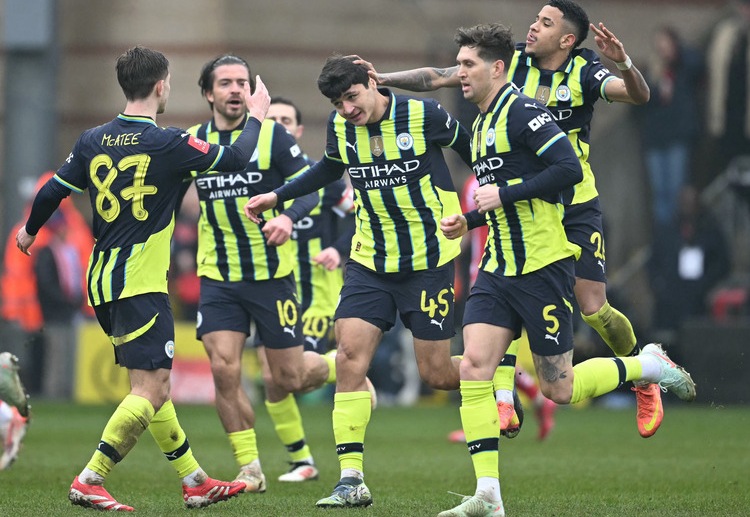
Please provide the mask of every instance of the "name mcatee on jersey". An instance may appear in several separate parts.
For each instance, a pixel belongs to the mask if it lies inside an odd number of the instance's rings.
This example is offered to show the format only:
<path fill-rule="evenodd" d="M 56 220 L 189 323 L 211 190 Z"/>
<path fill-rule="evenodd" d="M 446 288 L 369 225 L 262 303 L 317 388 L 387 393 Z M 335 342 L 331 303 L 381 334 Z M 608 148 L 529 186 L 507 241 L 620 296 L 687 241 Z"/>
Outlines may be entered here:
<path fill-rule="evenodd" d="M 111 135 L 105 133 L 102 137 L 101 145 L 106 146 L 116 146 L 139 145 L 139 137 L 143 133 L 139 132 L 137 133 L 122 133 L 114 137 Z"/>

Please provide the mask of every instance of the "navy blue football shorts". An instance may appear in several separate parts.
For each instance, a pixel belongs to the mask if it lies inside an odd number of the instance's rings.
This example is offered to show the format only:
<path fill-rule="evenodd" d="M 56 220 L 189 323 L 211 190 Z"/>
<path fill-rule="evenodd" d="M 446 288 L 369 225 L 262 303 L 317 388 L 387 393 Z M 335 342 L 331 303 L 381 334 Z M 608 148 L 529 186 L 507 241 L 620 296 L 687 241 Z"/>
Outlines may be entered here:
<path fill-rule="evenodd" d="M 121 366 L 130 369 L 154 370 L 163 368 L 171 370 L 175 346 L 174 339 L 175 335 L 173 315 L 168 295 L 164 293 L 147 293 L 110 302 L 94 307 L 95 314 L 102 328 L 114 345 L 115 362 Z"/>
<path fill-rule="evenodd" d="M 581 254 L 575 265 L 575 277 L 606 283 L 606 264 L 602 214 L 598 197 L 587 202 L 579 204 L 566 206 L 563 219 L 563 224 L 568 240 L 581 247 Z"/>
<path fill-rule="evenodd" d="M 197 339 L 210 332 L 226 330 L 250 334 L 251 321 L 255 322 L 259 341 L 268 348 L 279 349 L 289 348 L 302 345 L 301 319 L 296 294 L 296 287 L 294 276 L 290 274 L 282 278 L 257 281 L 224 282 L 201 277 L 201 287 L 197 326 Z"/>
<path fill-rule="evenodd" d="M 381 273 L 373 271 L 350 259 L 346 266 L 344 282 L 334 319 L 347 318 L 357 318 L 362 319 L 376 326 L 385 332 L 394 326 L 397 312 L 406 328 L 410 329 L 415 338 L 434 341 L 449 339 L 455 335 L 454 316 L 454 267 L 452 262 L 434 269 L 409 272 Z"/>
<path fill-rule="evenodd" d="M 521 276 L 505 276 L 480 270 L 466 303 L 463 324 L 482 323 L 507 328 L 513 331 L 517 340 L 521 335 L 522 326 L 526 328 L 531 350 L 534 354 L 546 356 L 558 355 L 573 349 L 573 333 L 572 306 L 574 278 L 574 258 L 570 257 L 553 263 L 539 270 Z"/>

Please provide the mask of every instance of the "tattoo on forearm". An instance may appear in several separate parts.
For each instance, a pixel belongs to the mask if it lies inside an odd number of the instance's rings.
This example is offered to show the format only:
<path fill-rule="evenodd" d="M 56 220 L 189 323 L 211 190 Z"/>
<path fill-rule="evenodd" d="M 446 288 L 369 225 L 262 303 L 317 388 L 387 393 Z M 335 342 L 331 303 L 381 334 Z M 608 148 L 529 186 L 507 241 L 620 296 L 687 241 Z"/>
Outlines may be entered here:
<path fill-rule="evenodd" d="M 424 68 L 403 72 L 392 73 L 383 75 L 383 83 L 389 85 L 407 90 L 420 92 L 431 91 L 435 89 L 434 80 L 440 78 L 448 78 L 456 74 L 456 67 L 451 68 Z"/>

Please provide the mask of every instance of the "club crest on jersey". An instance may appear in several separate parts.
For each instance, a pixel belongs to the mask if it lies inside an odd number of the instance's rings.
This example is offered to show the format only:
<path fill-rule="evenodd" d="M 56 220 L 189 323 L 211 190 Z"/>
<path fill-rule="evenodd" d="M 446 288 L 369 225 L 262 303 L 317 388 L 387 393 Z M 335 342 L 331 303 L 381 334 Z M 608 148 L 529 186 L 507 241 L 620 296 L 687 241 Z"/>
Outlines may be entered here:
<path fill-rule="evenodd" d="M 541 86 L 540 84 L 537 88 L 535 95 L 535 99 L 540 102 L 546 105 L 550 97 L 550 87 L 546 86 Z"/>
<path fill-rule="evenodd" d="M 485 141 L 487 146 L 491 146 L 494 145 L 496 136 L 494 128 L 489 128 L 489 129 L 486 134 L 486 139 Z"/>
<path fill-rule="evenodd" d="M 414 141 L 413 137 L 408 133 L 402 133 L 397 136 L 397 144 L 398 148 L 404 151 L 411 149 L 413 147 Z"/>
<path fill-rule="evenodd" d="M 570 88 L 566 85 L 561 85 L 556 89 L 555 96 L 558 101 L 566 102 L 571 99 L 571 93 Z"/>
<path fill-rule="evenodd" d="M 175 347 L 174 349 L 175 345 L 174 341 L 170 340 L 165 345 L 165 352 L 166 354 L 170 359 L 174 357 Z"/>
<path fill-rule="evenodd" d="M 370 139 L 370 145 L 371 153 L 377 157 L 380 157 L 384 152 L 384 144 L 382 136 L 371 136 Z"/>

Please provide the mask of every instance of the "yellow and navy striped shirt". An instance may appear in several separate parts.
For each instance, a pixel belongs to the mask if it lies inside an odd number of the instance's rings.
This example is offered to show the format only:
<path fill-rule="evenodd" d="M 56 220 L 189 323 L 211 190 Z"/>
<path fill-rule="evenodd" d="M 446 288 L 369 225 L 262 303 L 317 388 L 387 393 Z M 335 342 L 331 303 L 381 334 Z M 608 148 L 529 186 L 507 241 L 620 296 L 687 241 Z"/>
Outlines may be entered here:
<path fill-rule="evenodd" d="M 581 167 L 563 131 L 555 124 L 549 111 L 542 105 L 520 93 L 508 83 L 499 92 L 487 111 L 478 115 L 472 127 L 472 166 L 480 185 L 498 185 L 503 203 L 501 207 L 486 214 L 489 230 L 484 252 L 479 266 L 482 270 L 505 276 L 518 276 L 538 270 L 552 263 L 580 252 L 580 248 L 568 242 L 562 223 L 563 209 L 560 189 L 574 184 L 581 179 Z M 533 192 L 545 192 L 540 195 Z"/>
<path fill-rule="evenodd" d="M 207 174 L 194 174 L 200 203 L 197 263 L 199 276 L 221 281 L 257 281 L 288 276 L 294 269 L 294 248 L 289 242 L 279 246 L 269 246 L 260 226 L 248 220 L 243 213 L 244 204 L 254 195 L 268 192 L 301 174 L 309 168 L 301 150 L 291 135 L 281 125 L 266 119 L 262 124 L 257 148 L 245 169 L 227 173 L 211 171 Z M 192 127 L 187 131 L 208 142 L 226 144 L 232 143 L 239 133 L 239 129 L 220 131 L 210 122 Z M 269 220 L 280 213 L 276 208 L 263 213 L 265 219 Z"/>
<path fill-rule="evenodd" d="M 384 118 L 375 123 L 357 126 L 348 122 L 334 111 L 329 118 L 325 157 L 298 180 L 276 191 L 282 200 L 316 187 L 314 179 L 340 176 L 345 169 L 350 177 L 354 193 L 356 227 L 350 253 L 351 259 L 374 271 L 384 273 L 425 270 L 446 264 L 459 254 L 459 241 L 447 239 L 439 229 L 440 219 L 448 215 L 460 213 L 460 203 L 443 155 L 443 147 L 453 147 L 466 163 L 470 163 L 468 133 L 434 100 L 392 94 L 388 89 L 379 89 L 380 93 L 389 98 Z"/>
<path fill-rule="evenodd" d="M 245 164 L 256 140 L 259 123 L 254 119 L 251 139 L 243 135 L 244 146 L 229 148 L 206 143 L 177 128 L 160 128 L 150 117 L 121 115 L 110 122 L 86 131 L 80 136 L 68 158 L 50 182 L 56 196 L 61 199 L 72 191 L 80 193 L 88 187 L 93 211 L 93 231 L 96 242 L 90 259 L 88 275 L 88 294 L 91 305 L 96 306 L 141 294 L 167 291 L 167 274 L 169 267 L 171 238 L 174 225 L 174 212 L 184 182 L 189 179 L 193 170 L 204 171 L 211 169 L 232 170 Z M 38 220 L 33 209 L 29 221 Z"/>
<path fill-rule="evenodd" d="M 318 316 L 333 316 L 343 284 L 343 272 L 341 268 L 330 270 L 312 261 L 324 248 L 334 247 L 342 257 L 347 256 L 353 231 L 352 192 L 342 178 L 328 185 L 320 191 L 320 201 L 310 213 L 295 224 L 292 243 L 296 248 L 295 278 L 297 282 L 298 297 L 301 311 Z"/>
<path fill-rule="evenodd" d="M 526 95 L 547 106 L 557 124 L 567 135 L 582 165 L 584 177 L 572 190 L 565 193 L 565 204 L 578 204 L 586 202 L 598 196 L 593 173 L 589 161 L 590 126 L 596 100 L 602 98 L 609 103 L 604 91 L 606 83 L 617 77 L 601 64 L 598 54 L 589 49 L 575 49 L 566 61 L 556 70 L 548 70 L 540 69 L 533 58 L 524 52 L 525 43 L 518 43 L 508 73 L 508 79 Z"/>

